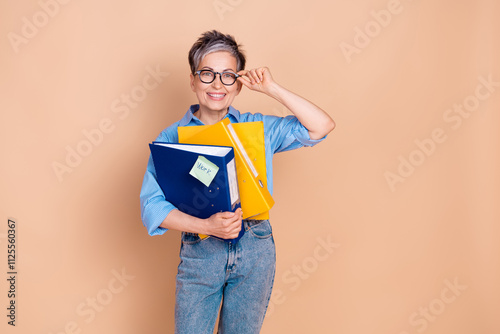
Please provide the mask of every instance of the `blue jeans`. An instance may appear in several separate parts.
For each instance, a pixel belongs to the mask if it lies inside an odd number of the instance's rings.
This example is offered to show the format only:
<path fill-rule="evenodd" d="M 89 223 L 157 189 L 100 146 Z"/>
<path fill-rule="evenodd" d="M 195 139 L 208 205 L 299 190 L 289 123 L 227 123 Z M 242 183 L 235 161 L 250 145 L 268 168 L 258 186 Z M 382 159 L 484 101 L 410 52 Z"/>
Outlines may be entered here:
<path fill-rule="evenodd" d="M 175 325 L 175 334 L 213 334 L 218 312 L 220 307 L 218 334 L 236 334 L 259 333 L 263 323 L 270 297 L 274 280 L 276 260 L 274 240 L 269 220 L 250 220 L 242 220 L 246 232 L 235 245 L 212 237 L 202 239 L 196 234 L 183 232 L 176 286 Z"/>

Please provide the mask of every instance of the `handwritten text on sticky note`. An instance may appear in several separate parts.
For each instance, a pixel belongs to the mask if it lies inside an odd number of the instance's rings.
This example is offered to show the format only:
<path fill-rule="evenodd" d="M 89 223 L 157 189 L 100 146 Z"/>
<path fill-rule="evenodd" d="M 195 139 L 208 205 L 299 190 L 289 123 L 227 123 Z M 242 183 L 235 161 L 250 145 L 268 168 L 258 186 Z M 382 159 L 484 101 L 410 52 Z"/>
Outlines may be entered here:
<path fill-rule="evenodd" d="M 208 187 L 216 175 L 219 169 L 219 167 L 211 162 L 203 156 L 199 156 L 189 173 L 191 175 L 199 180 Z"/>

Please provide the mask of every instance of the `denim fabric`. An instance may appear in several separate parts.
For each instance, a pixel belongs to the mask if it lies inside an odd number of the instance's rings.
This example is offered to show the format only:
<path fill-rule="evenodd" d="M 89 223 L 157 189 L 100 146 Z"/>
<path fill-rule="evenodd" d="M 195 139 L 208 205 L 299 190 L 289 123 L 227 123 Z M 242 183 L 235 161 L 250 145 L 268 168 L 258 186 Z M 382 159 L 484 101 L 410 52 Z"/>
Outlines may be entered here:
<path fill-rule="evenodd" d="M 259 333 L 263 323 L 270 297 L 274 280 L 276 259 L 274 241 L 269 220 L 250 220 L 243 220 L 245 232 L 241 239 L 235 244 L 230 243 L 211 237 L 202 240 L 197 234 L 182 232 L 182 239 L 176 285 L 175 328 L 175 334 L 213 334 L 218 312 L 220 307 L 218 334 L 242 334 Z"/>

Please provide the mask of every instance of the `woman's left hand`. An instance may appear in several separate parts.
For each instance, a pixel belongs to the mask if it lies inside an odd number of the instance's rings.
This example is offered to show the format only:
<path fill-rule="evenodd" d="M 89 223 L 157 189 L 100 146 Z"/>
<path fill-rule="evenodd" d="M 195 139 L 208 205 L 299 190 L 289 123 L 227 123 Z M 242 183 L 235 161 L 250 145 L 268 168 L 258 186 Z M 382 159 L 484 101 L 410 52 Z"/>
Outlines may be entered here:
<path fill-rule="evenodd" d="M 272 87 L 276 84 L 272 77 L 269 68 L 265 67 L 261 67 L 255 69 L 239 71 L 237 74 L 241 75 L 237 80 L 248 88 L 252 90 L 264 93 L 270 95 Z"/>

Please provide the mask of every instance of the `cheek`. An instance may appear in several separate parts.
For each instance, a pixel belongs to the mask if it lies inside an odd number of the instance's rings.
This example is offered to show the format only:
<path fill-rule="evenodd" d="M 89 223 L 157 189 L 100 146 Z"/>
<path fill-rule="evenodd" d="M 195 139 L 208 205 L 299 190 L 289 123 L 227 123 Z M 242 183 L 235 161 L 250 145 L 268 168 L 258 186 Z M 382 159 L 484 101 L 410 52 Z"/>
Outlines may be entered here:
<path fill-rule="evenodd" d="M 193 89 L 193 90 L 196 94 L 200 94 L 201 95 L 205 94 L 206 87 L 200 83 L 195 83 Z"/>
<path fill-rule="evenodd" d="M 231 86 L 228 90 L 228 93 L 232 96 L 236 96 L 238 93 L 238 88 L 235 83 L 235 85 Z"/>

